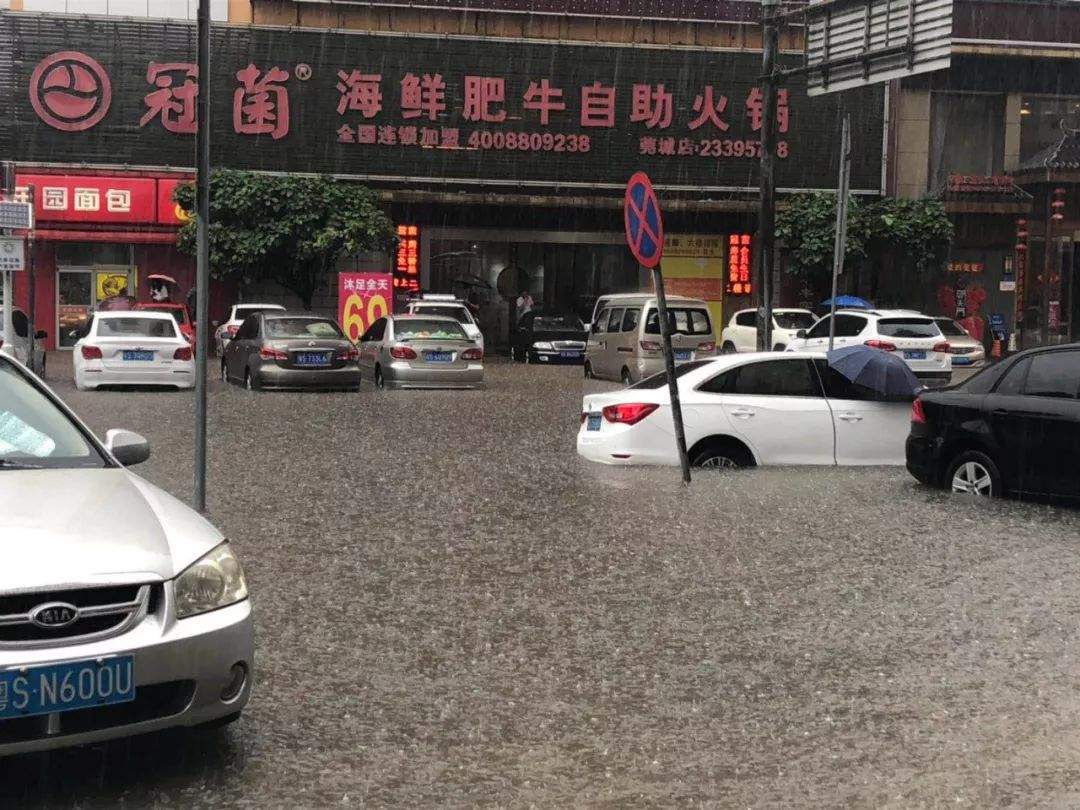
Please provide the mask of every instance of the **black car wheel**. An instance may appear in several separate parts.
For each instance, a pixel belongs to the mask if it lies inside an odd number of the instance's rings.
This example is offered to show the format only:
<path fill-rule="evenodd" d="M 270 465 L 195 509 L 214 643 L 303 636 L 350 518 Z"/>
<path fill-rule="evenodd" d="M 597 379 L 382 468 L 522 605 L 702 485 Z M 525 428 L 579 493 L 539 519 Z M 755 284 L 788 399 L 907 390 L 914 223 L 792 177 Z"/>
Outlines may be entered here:
<path fill-rule="evenodd" d="M 1002 491 L 1002 481 L 999 469 L 990 457 L 980 451 L 967 451 L 956 457 L 949 466 L 945 481 L 952 492 L 983 497 L 998 497 Z"/>
<path fill-rule="evenodd" d="M 255 391 L 258 387 L 257 381 L 249 368 L 245 370 L 244 380 L 245 388 L 250 391 Z"/>
<path fill-rule="evenodd" d="M 221 381 L 227 383 L 229 382 L 226 364 L 223 359 L 220 366 L 221 370 Z"/>
<path fill-rule="evenodd" d="M 697 467 L 719 469 L 736 469 L 755 466 L 753 460 L 745 448 L 732 441 L 709 441 L 694 450 L 690 459 L 691 465 Z"/>

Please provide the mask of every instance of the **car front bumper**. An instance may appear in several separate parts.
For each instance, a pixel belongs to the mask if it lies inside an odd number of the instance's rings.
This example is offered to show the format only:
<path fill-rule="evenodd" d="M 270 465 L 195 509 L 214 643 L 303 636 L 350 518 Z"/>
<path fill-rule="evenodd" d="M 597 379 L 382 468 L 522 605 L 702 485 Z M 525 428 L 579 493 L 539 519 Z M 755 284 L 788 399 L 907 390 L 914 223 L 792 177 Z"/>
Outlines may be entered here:
<path fill-rule="evenodd" d="M 0 756 L 80 745 L 175 727 L 188 727 L 209 723 L 240 712 L 248 702 L 253 685 L 253 629 L 250 600 L 179 621 L 168 617 L 174 616 L 172 583 L 165 583 L 164 603 L 129 632 L 93 643 L 24 650 L 0 649 L 0 670 L 131 654 L 134 659 L 135 701 L 47 715 L 0 720 Z M 229 681 L 231 666 L 240 663 L 247 669 L 247 676 L 241 691 L 229 701 L 222 700 L 222 690 Z"/>
<path fill-rule="evenodd" d="M 484 369 L 481 363 L 471 363 L 467 366 L 455 368 L 425 367 L 413 367 L 406 361 L 392 363 L 383 368 L 384 383 L 387 387 L 406 388 L 478 388 L 483 386 Z"/>
<path fill-rule="evenodd" d="M 351 389 L 359 386 L 361 379 L 359 366 L 352 364 L 339 369 L 325 368 L 306 368 L 296 369 L 284 368 L 271 363 L 264 363 L 254 371 L 259 387 L 267 389 Z"/>
<path fill-rule="evenodd" d="M 543 364 L 561 364 L 580 365 L 584 363 L 585 359 L 585 353 L 584 349 L 578 350 L 539 350 L 531 347 L 528 351 L 531 360 Z"/>

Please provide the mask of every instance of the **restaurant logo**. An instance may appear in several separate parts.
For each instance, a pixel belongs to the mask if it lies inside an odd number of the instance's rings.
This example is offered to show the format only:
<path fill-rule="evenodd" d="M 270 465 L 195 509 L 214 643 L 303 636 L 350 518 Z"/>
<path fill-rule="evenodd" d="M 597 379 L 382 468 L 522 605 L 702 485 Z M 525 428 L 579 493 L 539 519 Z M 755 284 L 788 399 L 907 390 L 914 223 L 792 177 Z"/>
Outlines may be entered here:
<path fill-rule="evenodd" d="M 85 54 L 74 51 L 63 51 L 44 57 L 31 74 L 29 93 L 31 105 L 40 119 L 53 128 L 67 132 L 79 132 L 95 126 L 107 114 L 112 98 L 111 81 L 100 63 Z"/>
<path fill-rule="evenodd" d="M 60 602 L 52 602 L 40 605 L 31 610 L 29 616 L 30 622 L 41 628 L 48 629 L 60 629 L 73 623 L 79 617 L 79 611 L 77 607 L 68 603 Z"/>

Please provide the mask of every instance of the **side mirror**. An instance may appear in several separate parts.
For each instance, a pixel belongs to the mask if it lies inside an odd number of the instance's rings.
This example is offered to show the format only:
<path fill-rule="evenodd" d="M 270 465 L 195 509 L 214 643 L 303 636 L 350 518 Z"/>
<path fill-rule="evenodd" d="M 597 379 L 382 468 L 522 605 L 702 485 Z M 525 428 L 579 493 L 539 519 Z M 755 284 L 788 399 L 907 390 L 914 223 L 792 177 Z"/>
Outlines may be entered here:
<path fill-rule="evenodd" d="M 44 330 L 38 330 L 35 334 L 35 340 L 44 340 L 48 338 L 48 333 Z"/>
<path fill-rule="evenodd" d="M 796 332 L 795 337 L 799 339 L 805 339 L 807 334 L 805 329 L 801 329 Z"/>
<path fill-rule="evenodd" d="M 136 432 L 118 429 L 111 429 L 106 432 L 105 446 L 118 462 L 125 466 L 132 466 L 146 461 L 150 456 L 150 447 L 146 438 Z"/>

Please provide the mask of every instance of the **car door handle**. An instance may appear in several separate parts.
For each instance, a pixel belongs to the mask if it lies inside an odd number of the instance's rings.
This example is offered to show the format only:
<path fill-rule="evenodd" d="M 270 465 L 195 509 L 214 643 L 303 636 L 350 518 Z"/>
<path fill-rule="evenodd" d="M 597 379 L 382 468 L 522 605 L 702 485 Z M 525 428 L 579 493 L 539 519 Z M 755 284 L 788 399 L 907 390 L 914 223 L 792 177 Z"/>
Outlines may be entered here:
<path fill-rule="evenodd" d="M 857 414 L 851 413 L 840 413 L 842 414 L 837 414 L 837 418 L 844 421 L 849 422 L 855 422 L 862 421 L 863 417 Z"/>
<path fill-rule="evenodd" d="M 755 415 L 755 411 L 747 408 L 736 408 L 731 411 L 731 415 L 740 418 L 747 419 L 752 417 Z"/>
<path fill-rule="evenodd" d="M 1014 411 L 1009 411 L 1005 409 L 995 409 L 992 413 L 992 415 L 1000 417 L 1008 416 L 1008 415 L 1017 413 Z"/>

